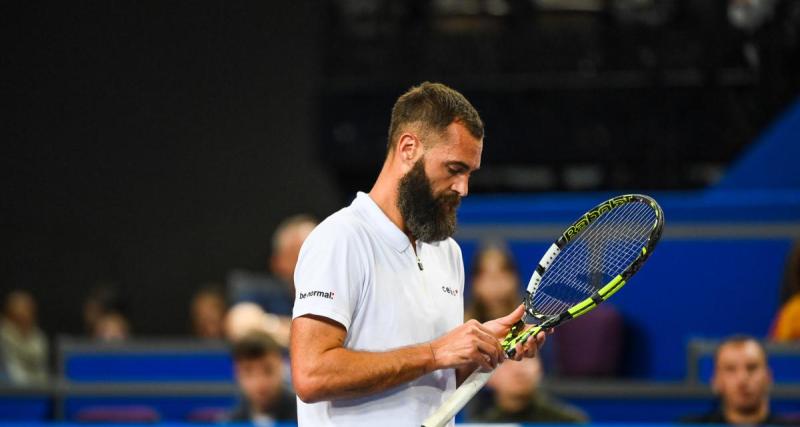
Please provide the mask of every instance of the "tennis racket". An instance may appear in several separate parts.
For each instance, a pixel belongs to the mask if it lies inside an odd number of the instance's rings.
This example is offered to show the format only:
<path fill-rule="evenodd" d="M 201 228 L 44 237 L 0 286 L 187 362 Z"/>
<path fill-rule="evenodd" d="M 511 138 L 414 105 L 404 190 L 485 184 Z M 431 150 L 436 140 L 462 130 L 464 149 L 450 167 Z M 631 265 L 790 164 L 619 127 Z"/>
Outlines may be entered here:
<path fill-rule="evenodd" d="M 516 345 L 536 336 L 540 332 L 554 327 L 590 311 L 622 288 L 632 275 L 636 273 L 651 254 L 661 235 L 664 222 L 663 212 L 655 200 L 645 195 L 631 194 L 618 196 L 608 200 L 591 209 L 570 226 L 563 233 L 548 249 L 540 261 L 529 282 L 523 302 L 526 310 L 522 320 L 514 325 L 501 344 L 509 357 L 514 357 Z M 450 421 L 455 415 L 487 382 L 492 373 L 479 370 L 472 373 L 454 393 L 430 416 L 424 421 L 423 427 L 441 427 Z M 534 325 L 526 330 L 526 325 Z"/>

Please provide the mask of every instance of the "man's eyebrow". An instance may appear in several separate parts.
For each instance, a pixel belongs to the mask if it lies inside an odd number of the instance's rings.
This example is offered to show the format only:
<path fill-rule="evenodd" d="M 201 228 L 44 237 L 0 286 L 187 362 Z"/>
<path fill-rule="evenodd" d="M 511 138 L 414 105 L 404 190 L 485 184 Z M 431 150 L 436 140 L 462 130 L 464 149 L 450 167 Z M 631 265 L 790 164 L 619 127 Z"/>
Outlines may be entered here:
<path fill-rule="evenodd" d="M 455 161 L 448 161 L 445 163 L 448 167 L 451 166 L 458 166 L 464 169 L 471 171 L 475 171 L 480 169 L 480 167 L 473 169 L 467 164 L 461 161 L 457 161 L 453 160 Z"/>

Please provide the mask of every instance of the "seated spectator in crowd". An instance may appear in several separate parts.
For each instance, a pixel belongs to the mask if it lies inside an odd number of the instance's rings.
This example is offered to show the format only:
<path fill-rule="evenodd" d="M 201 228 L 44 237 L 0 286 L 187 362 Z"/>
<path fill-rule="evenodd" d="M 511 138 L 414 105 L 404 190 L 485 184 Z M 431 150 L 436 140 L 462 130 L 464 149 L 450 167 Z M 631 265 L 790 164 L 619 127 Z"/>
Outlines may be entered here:
<path fill-rule="evenodd" d="M 106 342 L 117 342 L 124 341 L 130 338 L 130 327 L 127 319 L 122 312 L 116 311 L 108 311 L 100 314 L 94 325 L 94 330 L 92 335 L 96 340 Z"/>
<path fill-rule="evenodd" d="M 96 323 L 103 315 L 109 312 L 125 312 L 126 308 L 117 286 L 112 283 L 101 283 L 94 287 L 84 301 L 83 308 L 84 327 L 87 334 L 94 337 L 97 328 Z"/>
<path fill-rule="evenodd" d="M 258 425 L 267 424 L 277 421 L 296 421 L 296 396 L 284 387 L 284 367 L 280 348 L 270 336 L 260 331 L 251 331 L 233 343 L 232 352 L 236 380 L 243 396 L 241 404 L 230 415 L 228 421 L 235 422 L 250 422 Z"/>
<path fill-rule="evenodd" d="M 800 341 L 800 291 L 785 303 L 778 312 L 770 337 L 773 341 L 780 342 Z"/>
<path fill-rule="evenodd" d="M 712 412 L 699 416 L 687 417 L 681 421 L 692 423 L 727 424 L 738 425 L 788 424 L 791 422 L 775 415 L 770 412 L 769 392 L 773 382 L 765 351 L 759 341 L 754 338 L 746 336 L 735 336 L 725 340 L 716 350 L 714 361 L 714 372 L 711 381 L 712 388 L 719 400 L 718 407 Z"/>
<path fill-rule="evenodd" d="M 465 313 L 465 319 L 475 319 L 482 322 L 501 317 L 514 310 L 521 302 L 519 277 L 511 254 L 498 246 L 487 246 L 479 251 L 476 255 L 472 270 L 472 301 Z"/>
<path fill-rule="evenodd" d="M 588 418 L 582 411 L 546 396 L 540 389 L 542 374 L 541 362 L 538 357 L 524 359 L 518 362 L 508 360 L 500 365 L 488 382 L 488 387 L 493 391 L 493 402 L 491 406 L 473 414 L 473 421 L 496 422 L 521 422 L 580 423 L 587 422 Z"/>
<path fill-rule="evenodd" d="M 623 316 L 611 303 L 606 302 L 574 321 L 558 326 L 558 332 L 554 334 L 550 349 L 552 356 L 556 373 L 559 378 L 612 378 L 617 376 L 622 363 L 625 329 Z"/>
<path fill-rule="evenodd" d="M 4 364 L 5 375 L 14 383 L 22 385 L 46 384 L 48 377 L 47 367 L 48 345 L 46 337 L 37 325 L 36 303 L 33 298 L 28 292 L 18 290 L 9 293 L 5 301 L 3 315 L 0 325 L 0 359 Z"/>
<path fill-rule="evenodd" d="M 206 339 L 223 339 L 223 323 L 226 307 L 226 303 L 223 294 L 216 285 L 206 285 L 196 292 L 192 298 L 190 308 L 193 333 L 195 337 Z"/>
<path fill-rule="evenodd" d="M 295 294 L 293 275 L 300 249 L 304 241 L 318 223 L 313 217 L 301 214 L 287 218 L 279 224 L 272 238 L 272 254 L 269 262 L 271 275 L 235 270 L 229 274 L 227 283 L 230 300 L 233 305 L 226 316 L 225 325 L 225 335 L 229 340 L 246 332 L 248 327 L 254 326 L 267 333 L 283 347 L 288 346 L 291 317 Z"/>
<path fill-rule="evenodd" d="M 295 294 L 293 276 L 300 249 L 305 239 L 317 224 L 316 220 L 307 215 L 298 215 L 287 218 L 280 223 L 273 235 L 272 242 L 272 253 L 269 261 L 270 275 L 239 270 L 232 271 L 228 276 L 227 283 L 230 300 L 232 304 L 243 302 L 252 302 L 258 304 L 265 312 L 287 318 L 291 317 Z"/>
<path fill-rule="evenodd" d="M 244 302 L 235 305 L 229 309 L 224 321 L 224 335 L 229 341 L 234 342 L 250 332 L 257 331 L 267 334 L 277 343 L 283 348 L 287 348 L 289 341 L 289 335 L 291 322 L 288 318 L 267 313 L 262 310 L 260 306 L 254 303 Z"/>

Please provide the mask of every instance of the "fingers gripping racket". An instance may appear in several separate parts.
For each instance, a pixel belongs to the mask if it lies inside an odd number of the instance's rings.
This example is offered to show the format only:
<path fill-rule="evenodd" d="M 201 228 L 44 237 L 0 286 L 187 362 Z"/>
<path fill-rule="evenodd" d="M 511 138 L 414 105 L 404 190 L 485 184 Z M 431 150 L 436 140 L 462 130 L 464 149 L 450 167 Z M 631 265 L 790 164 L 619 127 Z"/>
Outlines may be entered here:
<path fill-rule="evenodd" d="M 662 210 L 655 200 L 645 195 L 632 194 L 618 196 L 604 202 L 587 212 L 568 228 L 549 248 L 540 261 L 529 282 L 523 302 L 526 309 L 522 320 L 513 327 L 501 344 L 509 357 L 514 357 L 516 345 L 536 336 L 539 332 L 549 329 L 588 312 L 617 292 L 642 265 L 652 252 L 661 236 L 664 220 Z M 439 427 L 445 425 L 487 382 L 492 372 L 477 370 L 423 423 L 423 427 Z M 526 325 L 534 326 L 525 330 Z"/>

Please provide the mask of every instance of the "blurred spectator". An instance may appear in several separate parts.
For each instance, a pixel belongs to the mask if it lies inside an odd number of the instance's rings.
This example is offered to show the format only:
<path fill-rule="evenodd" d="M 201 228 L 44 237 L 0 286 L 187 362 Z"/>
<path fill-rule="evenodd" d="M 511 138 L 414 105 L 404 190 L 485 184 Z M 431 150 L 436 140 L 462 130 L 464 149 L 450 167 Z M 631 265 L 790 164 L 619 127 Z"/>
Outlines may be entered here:
<path fill-rule="evenodd" d="M 554 360 L 557 367 L 557 373 L 559 377 L 617 377 L 623 353 L 625 327 L 623 316 L 610 303 L 604 303 L 580 318 L 558 327 L 558 332 L 553 336 L 555 344 L 552 348 Z"/>
<path fill-rule="evenodd" d="M 519 290 L 520 286 L 519 279 L 512 255 L 507 251 L 498 246 L 488 246 L 483 248 L 476 254 L 472 272 L 472 302 L 465 312 L 466 319 L 474 319 L 483 322 L 501 317 L 514 310 L 521 302 Z"/>
<path fill-rule="evenodd" d="M 235 305 L 229 310 L 225 317 L 224 325 L 225 337 L 230 341 L 234 342 L 251 332 L 256 331 L 264 333 L 268 335 L 283 348 L 287 347 L 289 343 L 289 336 L 291 320 L 287 317 L 273 315 L 265 312 L 255 303 L 244 302 Z"/>
<path fill-rule="evenodd" d="M 790 298 L 781 308 L 777 314 L 774 326 L 772 330 L 771 337 L 774 341 L 780 342 L 784 342 L 800 340 L 800 293 L 796 293 L 794 297 Z"/>
<path fill-rule="evenodd" d="M 281 349 L 269 335 L 259 331 L 251 331 L 238 340 L 234 342 L 232 351 L 236 380 L 243 395 L 243 400 L 239 407 L 230 414 L 229 421 L 234 422 L 251 422 L 258 425 L 269 424 L 275 421 L 296 421 L 296 396 L 285 388 L 283 362 L 281 354 Z"/>
<path fill-rule="evenodd" d="M 226 303 L 223 294 L 217 286 L 213 285 L 206 285 L 196 292 L 193 297 L 191 303 L 191 317 L 193 333 L 196 337 L 206 339 L 223 339 L 223 320 L 225 315 Z"/>
<path fill-rule="evenodd" d="M 31 295 L 24 291 L 18 290 L 12 292 L 7 296 L 4 307 L 3 317 L 0 323 L 0 350 L 2 354 L 1 358 L 5 365 L 5 373 L 12 382 L 26 385 L 46 383 L 48 376 L 47 367 L 48 344 L 45 336 L 37 325 L 36 303 Z"/>
<path fill-rule="evenodd" d="M 787 260 L 783 286 L 781 289 L 780 300 L 781 306 L 773 323 L 770 334 L 770 339 L 781 342 L 800 340 L 800 242 L 796 242 L 790 252 Z"/>
<path fill-rule="evenodd" d="M 280 223 L 273 234 L 272 241 L 272 253 L 269 261 L 270 275 L 239 270 L 235 270 L 228 275 L 228 289 L 231 303 L 250 302 L 258 304 L 265 312 L 281 316 L 291 316 L 294 299 L 294 271 L 302 244 L 318 222 L 310 216 L 303 214 L 289 217 Z"/>
<path fill-rule="evenodd" d="M 95 339 L 106 342 L 126 341 L 130 336 L 130 327 L 127 319 L 120 311 L 109 311 L 101 314 L 94 324 L 94 330 L 92 335 Z"/>
<path fill-rule="evenodd" d="M 106 313 L 111 312 L 124 312 L 125 310 L 123 299 L 120 294 L 116 285 L 108 283 L 103 283 L 94 287 L 84 301 L 83 310 L 84 325 L 87 335 L 95 335 L 97 321 Z"/>
<path fill-rule="evenodd" d="M 272 241 L 272 254 L 269 261 L 271 275 L 267 275 L 239 270 L 232 271 L 228 277 L 228 288 L 230 300 L 234 305 L 228 312 L 225 322 L 225 334 L 228 339 L 233 339 L 247 332 L 249 327 L 254 327 L 267 333 L 282 346 L 288 346 L 289 328 L 295 293 L 293 276 L 300 249 L 305 239 L 318 223 L 309 215 L 302 214 L 289 217 L 280 223 L 273 234 Z"/>
<path fill-rule="evenodd" d="M 501 364 L 490 379 L 488 385 L 493 390 L 494 400 L 492 406 L 479 412 L 473 416 L 475 421 L 499 422 L 540 422 L 563 423 L 582 423 L 588 421 L 587 415 L 575 408 L 548 397 L 540 390 L 540 386 L 542 378 L 542 368 L 539 358 L 528 358 L 518 362 L 508 361 Z"/>
<path fill-rule="evenodd" d="M 712 412 L 701 416 L 687 417 L 683 421 L 693 423 L 728 424 L 741 425 L 790 424 L 792 423 L 770 413 L 769 394 L 772 384 L 772 375 L 767 363 L 766 352 L 758 340 L 747 336 L 734 336 L 724 341 L 718 348 L 715 355 L 713 376 L 711 381 L 712 389 L 719 399 L 718 408 Z"/>

